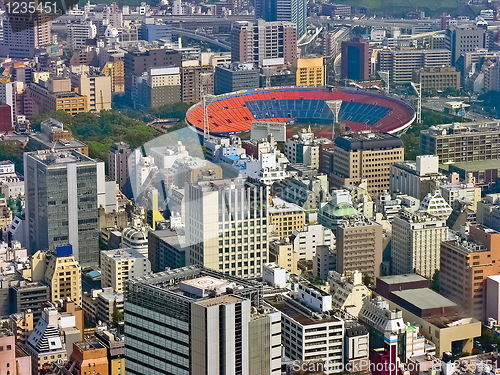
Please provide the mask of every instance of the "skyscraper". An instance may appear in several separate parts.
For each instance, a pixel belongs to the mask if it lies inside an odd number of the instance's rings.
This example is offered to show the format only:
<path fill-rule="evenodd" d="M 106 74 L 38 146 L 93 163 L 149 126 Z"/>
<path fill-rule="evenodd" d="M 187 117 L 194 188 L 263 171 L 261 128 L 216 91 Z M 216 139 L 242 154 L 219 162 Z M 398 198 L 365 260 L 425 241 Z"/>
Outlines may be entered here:
<path fill-rule="evenodd" d="M 267 246 L 267 238 L 269 229 L 267 203 L 267 193 L 266 186 L 251 183 L 242 179 L 228 180 L 203 181 L 186 186 L 186 228 L 187 264 L 199 264 L 228 274 L 245 277 L 255 277 L 261 274 L 263 264 L 267 262 L 268 257 Z"/>
<path fill-rule="evenodd" d="M 191 266 L 154 274 L 146 278 L 130 280 L 124 309 L 125 325 L 125 354 L 127 374 L 145 374 L 152 375 L 175 374 L 181 375 L 196 374 L 213 374 L 230 375 L 237 374 L 260 375 L 269 374 L 276 375 L 281 373 L 281 314 L 273 309 L 262 311 L 262 284 L 234 277 L 201 267 Z"/>
<path fill-rule="evenodd" d="M 28 226 L 28 247 L 32 254 L 41 249 L 53 250 L 58 246 L 63 246 L 69 244 L 73 245 L 73 254 L 83 267 L 99 264 L 98 225 L 98 205 L 103 201 L 105 188 L 104 173 L 104 163 L 90 158 L 74 150 L 60 151 L 42 150 L 24 154 L 24 166 L 26 205 L 26 219 Z"/>
<path fill-rule="evenodd" d="M 256 14 L 258 18 L 261 18 L 267 21 L 287 21 L 295 23 L 297 26 L 297 38 L 303 37 L 307 30 L 307 0 L 256 0 L 255 4 L 256 6 Z"/>
<path fill-rule="evenodd" d="M 368 42 L 364 41 L 361 39 L 350 41 L 345 41 L 341 43 L 341 79 L 350 79 L 358 81 L 364 81 L 369 79 L 370 71 L 369 46 Z"/>

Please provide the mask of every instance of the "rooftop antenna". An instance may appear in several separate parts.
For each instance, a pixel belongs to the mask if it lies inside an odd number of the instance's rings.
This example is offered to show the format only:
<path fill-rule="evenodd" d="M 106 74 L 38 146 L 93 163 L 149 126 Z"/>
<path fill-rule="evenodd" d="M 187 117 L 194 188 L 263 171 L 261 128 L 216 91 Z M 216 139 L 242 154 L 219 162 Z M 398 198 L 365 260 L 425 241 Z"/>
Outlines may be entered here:
<path fill-rule="evenodd" d="M 330 100 L 325 102 L 333 114 L 334 116 L 332 126 L 332 140 L 333 138 L 334 140 L 336 131 L 335 130 L 336 126 L 339 122 L 339 113 L 341 108 L 342 102 L 342 100 Z"/>

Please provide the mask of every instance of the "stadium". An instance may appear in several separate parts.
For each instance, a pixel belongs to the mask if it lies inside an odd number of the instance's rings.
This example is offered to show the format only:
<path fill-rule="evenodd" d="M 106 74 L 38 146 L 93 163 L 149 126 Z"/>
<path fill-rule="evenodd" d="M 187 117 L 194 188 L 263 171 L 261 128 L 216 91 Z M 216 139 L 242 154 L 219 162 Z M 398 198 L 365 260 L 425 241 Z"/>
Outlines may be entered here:
<path fill-rule="evenodd" d="M 277 88 L 246 90 L 218 96 L 208 105 L 208 122 L 211 135 L 220 136 L 249 131 L 253 121 L 285 122 L 293 120 L 298 124 L 332 125 L 334 117 L 326 102 L 332 100 L 342 100 L 339 116 L 340 121 L 353 132 L 357 132 L 369 130 L 375 132 L 399 133 L 410 125 L 415 119 L 415 111 L 411 106 L 397 99 L 387 96 L 380 92 L 375 92 L 360 90 L 339 89 L 332 87 L 317 87 L 313 88 L 297 87 L 283 87 Z M 189 109 L 186 115 L 186 122 L 202 133 L 204 128 L 204 103 L 200 102 Z"/>

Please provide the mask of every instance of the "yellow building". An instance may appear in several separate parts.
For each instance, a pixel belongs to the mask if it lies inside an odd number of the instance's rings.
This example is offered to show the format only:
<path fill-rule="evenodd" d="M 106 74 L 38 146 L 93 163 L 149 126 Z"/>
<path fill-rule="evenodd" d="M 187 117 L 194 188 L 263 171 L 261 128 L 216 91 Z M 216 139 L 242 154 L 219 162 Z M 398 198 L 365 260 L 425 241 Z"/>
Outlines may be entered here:
<path fill-rule="evenodd" d="M 323 56 L 319 58 L 297 59 L 296 82 L 296 86 L 324 86 L 326 83 L 326 77 L 324 60 Z"/>
<path fill-rule="evenodd" d="M 55 252 L 39 251 L 34 254 L 32 258 L 32 273 L 33 281 L 41 281 L 46 283 L 50 288 L 50 301 L 55 303 L 59 300 L 67 300 L 68 298 L 78 306 L 82 305 L 82 284 L 81 267 L 79 263 L 73 256 L 69 246 L 63 246 L 57 248 Z"/>
<path fill-rule="evenodd" d="M 107 62 L 104 66 L 102 70 L 102 74 L 111 77 L 111 91 L 114 93 L 121 93 L 125 91 L 125 87 L 124 63 L 121 59 L 113 62 Z"/>
<path fill-rule="evenodd" d="M 271 201 L 271 204 L 268 210 L 269 214 L 269 222 L 273 227 L 272 229 L 273 233 L 283 239 L 292 235 L 293 231 L 303 229 L 306 223 L 306 215 L 304 209 L 301 207 L 292 203 L 287 202 L 279 198 L 274 197 Z"/>
<path fill-rule="evenodd" d="M 299 275 L 301 272 L 298 267 L 299 255 L 298 253 L 294 251 L 293 244 L 286 240 L 284 241 L 278 241 L 270 243 L 269 247 L 270 257 L 270 261 L 275 263 L 279 266 L 284 268 L 291 273 Z"/>

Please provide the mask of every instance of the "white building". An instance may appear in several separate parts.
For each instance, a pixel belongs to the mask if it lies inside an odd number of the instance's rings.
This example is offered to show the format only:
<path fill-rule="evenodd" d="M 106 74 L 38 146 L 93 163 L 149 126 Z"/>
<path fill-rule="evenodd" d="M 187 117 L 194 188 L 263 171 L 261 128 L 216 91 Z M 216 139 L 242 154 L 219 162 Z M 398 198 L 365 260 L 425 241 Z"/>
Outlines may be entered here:
<path fill-rule="evenodd" d="M 444 220 L 426 213 L 411 213 L 403 210 L 400 215 L 394 218 L 392 225 L 392 273 L 396 275 L 400 274 L 417 273 L 430 279 L 440 267 L 440 248 L 441 242 L 447 240 L 448 236 L 448 229 Z"/>
<path fill-rule="evenodd" d="M 266 263 L 263 267 L 263 281 L 269 284 L 278 288 L 285 288 L 287 280 L 287 270 L 284 268 L 279 266 L 275 263 Z"/>
<path fill-rule="evenodd" d="M 416 162 L 408 161 L 397 163 L 391 166 L 390 175 L 390 192 L 396 192 L 412 196 L 421 200 L 437 186 L 440 182 L 445 180 L 445 176 L 439 173 L 439 157 L 434 155 L 420 155 L 416 157 Z"/>
<path fill-rule="evenodd" d="M 477 202 L 481 201 L 481 187 L 477 186 L 470 172 L 466 181 L 460 183 L 458 173 L 453 173 L 451 177 L 451 182 L 440 186 L 440 189 L 442 196 L 451 207 L 455 207 L 459 203 L 466 203 L 471 210 L 476 211 L 477 207 Z"/>
<path fill-rule="evenodd" d="M 332 295 L 312 285 L 307 285 L 303 283 L 299 283 L 298 287 L 298 291 L 297 300 L 302 304 L 306 306 L 312 310 L 319 313 L 323 313 L 332 310 Z"/>
<path fill-rule="evenodd" d="M 121 247 L 135 250 L 142 254 L 143 256 L 147 256 L 148 248 L 148 228 L 138 227 L 131 227 L 123 229 L 121 239 L 122 237 Z"/>
<path fill-rule="evenodd" d="M 324 314 L 320 314 L 309 308 L 299 301 L 286 296 L 278 296 L 266 297 L 266 302 L 282 313 L 282 341 L 284 348 L 284 355 L 293 361 L 310 362 L 316 362 L 322 364 L 321 372 L 329 375 L 342 372 L 344 368 L 344 321 L 336 317 Z"/>
<path fill-rule="evenodd" d="M 436 189 L 431 192 L 425 196 L 421 203 L 420 210 L 421 211 L 437 217 L 443 220 L 447 220 L 451 214 L 453 210 L 447 202 L 441 195 L 439 190 Z"/>
<path fill-rule="evenodd" d="M 303 129 L 298 134 L 287 140 L 285 147 L 285 155 L 291 163 L 301 163 L 309 166 L 314 169 L 319 169 L 319 152 L 322 144 L 330 143 L 332 141 L 324 138 L 320 139 L 316 139 L 314 134 L 309 127 L 308 130 Z"/>
<path fill-rule="evenodd" d="M 319 224 L 315 225 L 308 225 L 302 230 L 294 231 L 291 241 L 293 243 L 294 251 L 298 253 L 301 260 L 312 260 L 316 252 L 317 245 L 325 245 L 332 249 L 335 244 L 335 237 L 331 229 L 325 227 Z"/>
<path fill-rule="evenodd" d="M 125 285 L 127 280 L 146 276 L 151 273 L 151 263 L 147 258 L 136 250 L 129 248 L 123 248 L 125 249 L 120 249 L 101 251 L 101 274 L 102 286 L 103 288 L 110 287 L 119 293 L 123 293 Z"/>

